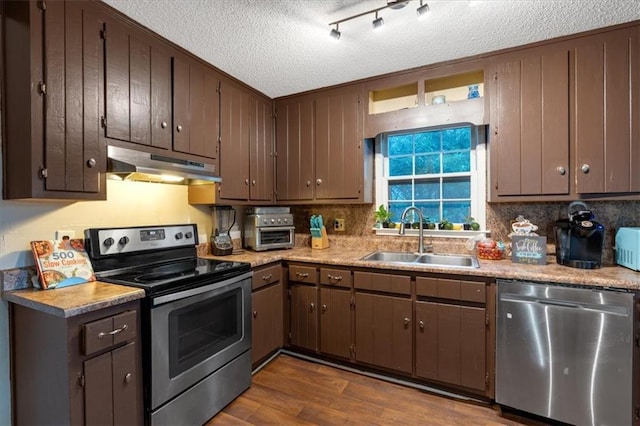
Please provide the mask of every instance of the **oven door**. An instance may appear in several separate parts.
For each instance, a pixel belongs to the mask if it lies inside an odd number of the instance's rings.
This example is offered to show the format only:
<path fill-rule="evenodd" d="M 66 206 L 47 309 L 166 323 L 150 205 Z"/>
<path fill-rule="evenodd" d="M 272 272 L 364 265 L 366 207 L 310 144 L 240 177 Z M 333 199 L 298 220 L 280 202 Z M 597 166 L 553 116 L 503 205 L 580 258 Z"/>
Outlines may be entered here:
<path fill-rule="evenodd" d="M 251 347 L 251 280 L 252 272 L 240 276 L 196 288 L 154 298 L 151 304 L 151 411 L 155 409 L 216 371 Z"/>
<path fill-rule="evenodd" d="M 256 245 L 255 250 L 262 250 L 282 248 L 292 248 L 294 244 L 294 227 L 265 227 L 261 228 L 259 226 L 256 230 Z"/>

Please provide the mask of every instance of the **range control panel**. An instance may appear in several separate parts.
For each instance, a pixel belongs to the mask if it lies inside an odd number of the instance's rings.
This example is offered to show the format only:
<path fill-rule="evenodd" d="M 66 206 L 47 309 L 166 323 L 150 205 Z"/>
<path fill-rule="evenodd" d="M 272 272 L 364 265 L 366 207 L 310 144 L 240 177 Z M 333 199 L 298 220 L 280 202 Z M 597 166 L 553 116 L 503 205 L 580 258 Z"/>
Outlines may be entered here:
<path fill-rule="evenodd" d="M 96 229 L 85 230 L 85 238 L 89 240 L 92 253 L 92 257 L 113 255 L 126 253 L 192 246 L 198 245 L 197 228 L 195 224 L 182 225 L 159 226 L 139 227 Z"/>
<path fill-rule="evenodd" d="M 277 214 L 273 214 L 260 214 L 248 215 L 247 218 L 248 221 L 253 222 L 254 228 L 269 227 L 280 227 L 287 226 L 285 227 L 293 226 L 293 215 L 288 213 Z"/>

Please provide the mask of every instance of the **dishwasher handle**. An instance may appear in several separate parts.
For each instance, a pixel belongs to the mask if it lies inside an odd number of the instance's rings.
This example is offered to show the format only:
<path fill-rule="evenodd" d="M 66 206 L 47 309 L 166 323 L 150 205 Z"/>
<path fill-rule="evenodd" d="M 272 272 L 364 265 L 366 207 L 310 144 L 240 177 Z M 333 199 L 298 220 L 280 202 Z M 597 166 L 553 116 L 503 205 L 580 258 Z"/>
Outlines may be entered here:
<path fill-rule="evenodd" d="M 629 310 L 622 306 L 618 306 L 594 304 L 580 304 L 562 300 L 554 299 L 542 299 L 535 297 L 510 293 L 504 293 L 499 295 L 500 301 L 528 304 L 538 304 L 563 308 L 576 309 L 599 313 L 628 317 L 630 314 Z"/>

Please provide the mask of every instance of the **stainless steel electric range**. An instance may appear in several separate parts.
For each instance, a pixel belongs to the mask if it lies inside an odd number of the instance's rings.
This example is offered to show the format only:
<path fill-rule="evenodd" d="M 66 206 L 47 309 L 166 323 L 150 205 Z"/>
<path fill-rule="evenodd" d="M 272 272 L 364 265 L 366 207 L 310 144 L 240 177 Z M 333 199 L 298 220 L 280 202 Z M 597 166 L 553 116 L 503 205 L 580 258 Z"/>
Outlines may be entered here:
<path fill-rule="evenodd" d="M 251 269 L 248 263 L 197 258 L 198 233 L 195 224 L 181 225 L 132 227 L 122 228 L 93 228 L 85 231 L 85 243 L 98 279 L 102 281 L 142 288 L 146 293 L 142 306 L 143 379 L 146 423 L 156 425 L 203 424 L 251 385 Z"/>

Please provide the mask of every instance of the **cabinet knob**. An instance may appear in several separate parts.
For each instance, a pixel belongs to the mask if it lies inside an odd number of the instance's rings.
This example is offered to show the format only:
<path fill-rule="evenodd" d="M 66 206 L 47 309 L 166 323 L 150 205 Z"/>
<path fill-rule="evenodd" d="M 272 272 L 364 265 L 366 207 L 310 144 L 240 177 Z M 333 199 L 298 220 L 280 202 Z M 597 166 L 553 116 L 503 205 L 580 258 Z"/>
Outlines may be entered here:
<path fill-rule="evenodd" d="M 245 179 L 244 183 L 246 184 L 244 185 L 249 185 L 249 179 Z"/>
<path fill-rule="evenodd" d="M 562 166 L 558 166 L 557 169 L 556 169 L 559 174 L 563 176 L 566 174 L 566 169 Z"/>
<path fill-rule="evenodd" d="M 252 180 L 252 186 L 256 186 L 256 180 Z"/>
<path fill-rule="evenodd" d="M 92 168 L 96 166 L 97 162 L 95 159 L 96 158 L 89 158 L 91 159 L 87 160 L 87 167 Z"/>
<path fill-rule="evenodd" d="M 406 317 L 405 317 L 403 321 L 405 326 L 409 325 L 410 321 L 410 319 Z"/>
<path fill-rule="evenodd" d="M 322 179 L 317 179 L 316 181 L 316 185 L 318 185 L 318 186 L 322 184 Z"/>
<path fill-rule="evenodd" d="M 257 311 L 254 310 L 253 313 L 253 317 L 256 318 L 257 318 L 258 314 Z"/>
<path fill-rule="evenodd" d="M 419 325 L 420 329 L 424 329 L 424 323 L 423 321 L 419 321 Z"/>
<path fill-rule="evenodd" d="M 308 188 L 311 184 L 311 181 L 309 180 L 306 181 L 306 185 Z"/>
<path fill-rule="evenodd" d="M 583 164 L 581 167 L 581 171 L 586 174 L 587 173 L 589 172 L 590 168 L 591 167 L 587 164 Z"/>
<path fill-rule="evenodd" d="M 310 310 L 313 311 L 315 309 L 315 305 L 312 301 L 310 304 Z"/>
<path fill-rule="evenodd" d="M 132 379 L 133 376 L 132 373 L 127 373 L 124 378 L 124 382 L 126 383 L 130 383 Z"/>
<path fill-rule="evenodd" d="M 161 124 L 161 128 L 165 129 L 167 127 L 167 123 L 166 121 L 162 121 Z"/>
<path fill-rule="evenodd" d="M 176 128 L 177 132 L 181 132 L 182 130 L 182 126 L 180 125 L 179 124 Z"/>
<path fill-rule="evenodd" d="M 327 308 L 327 305 L 325 304 L 323 304 L 321 310 L 322 308 L 322 312 L 326 312 Z"/>

